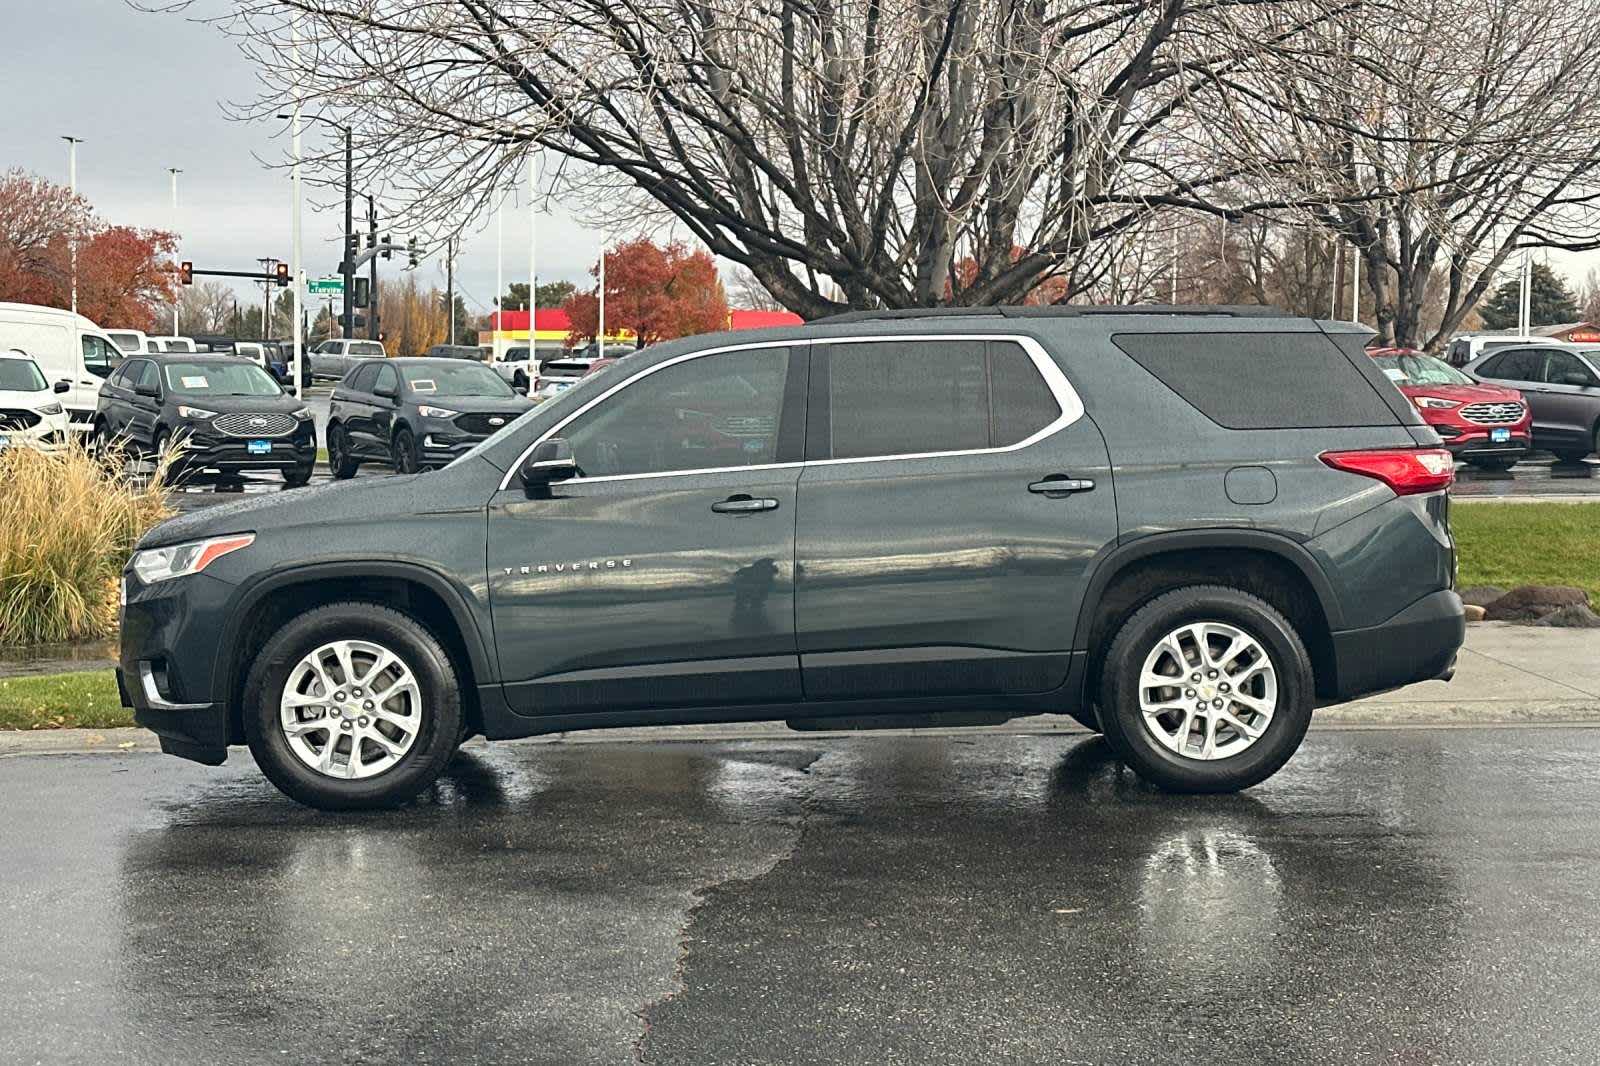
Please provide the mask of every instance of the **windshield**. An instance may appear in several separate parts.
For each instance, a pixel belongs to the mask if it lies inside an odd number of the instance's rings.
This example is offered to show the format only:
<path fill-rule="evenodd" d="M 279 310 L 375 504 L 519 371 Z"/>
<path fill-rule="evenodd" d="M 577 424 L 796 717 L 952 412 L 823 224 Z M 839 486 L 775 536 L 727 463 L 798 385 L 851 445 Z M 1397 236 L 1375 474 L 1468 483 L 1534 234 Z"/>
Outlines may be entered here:
<path fill-rule="evenodd" d="M 257 365 L 245 362 L 172 362 L 164 366 L 168 390 L 182 395 L 197 396 L 278 396 L 282 391 L 276 382 Z"/>
<path fill-rule="evenodd" d="M 1375 360 L 1384 373 L 1399 385 L 1474 385 L 1473 379 L 1434 357 L 1418 353 L 1412 354 L 1374 356 Z"/>
<path fill-rule="evenodd" d="M 30 392 L 43 391 L 48 387 L 45 379 L 34 361 L 30 358 L 19 358 L 0 355 L 0 392 Z"/>
<path fill-rule="evenodd" d="M 459 365 L 410 365 L 399 367 L 409 391 L 420 396 L 453 397 L 507 397 L 516 395 L 510 386 L 496 373 L 480 364 L 463 362 Z"/>

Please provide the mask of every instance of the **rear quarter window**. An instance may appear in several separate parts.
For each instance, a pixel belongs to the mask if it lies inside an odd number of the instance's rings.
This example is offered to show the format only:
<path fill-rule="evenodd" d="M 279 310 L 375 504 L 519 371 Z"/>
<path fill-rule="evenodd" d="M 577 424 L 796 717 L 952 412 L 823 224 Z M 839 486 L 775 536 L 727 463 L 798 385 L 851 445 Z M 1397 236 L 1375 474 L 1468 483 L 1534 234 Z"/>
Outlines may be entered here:
<path fill-rule="evenodd" d="M 1185 333 L 1115 334 L 1114 344 L 1159 381 L 1217 424 L 1233 430 L 1323 428 L 1394 425 L 1400 422 L 1388 401 L 1335 343 L 1322 333 L 1252 333 Z"/>

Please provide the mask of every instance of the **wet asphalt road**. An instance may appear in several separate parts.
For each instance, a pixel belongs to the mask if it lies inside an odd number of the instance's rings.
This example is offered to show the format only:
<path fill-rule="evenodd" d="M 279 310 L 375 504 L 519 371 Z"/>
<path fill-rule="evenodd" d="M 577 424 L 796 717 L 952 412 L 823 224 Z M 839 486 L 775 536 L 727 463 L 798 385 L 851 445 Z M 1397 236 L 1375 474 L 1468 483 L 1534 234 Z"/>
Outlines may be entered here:
<path fill-rule="evenodd" d="M 1314 731 L 1289 769 L 1244 797 L 1174 798 L 1144 789 L 1088 737 L 984 735 L 699 743 L 518 744 L 469 749 L 427 801 L 399 813 L 323 816 L 279 798 L 240 754 L 216 771 L 149 754 L 0 759 L 0 1062 L 129 1062 L 938 1063 L 1595 1063 L 1595 993 L 1600 967 L 1600 729 Z"/>

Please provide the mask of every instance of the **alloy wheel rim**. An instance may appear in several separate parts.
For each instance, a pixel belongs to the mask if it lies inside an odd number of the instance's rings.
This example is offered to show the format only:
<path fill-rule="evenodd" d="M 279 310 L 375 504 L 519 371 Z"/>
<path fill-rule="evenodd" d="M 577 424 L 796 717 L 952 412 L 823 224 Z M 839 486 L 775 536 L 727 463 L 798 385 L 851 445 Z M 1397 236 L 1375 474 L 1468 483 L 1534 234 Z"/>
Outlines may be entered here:
<path fill-rule="evenodd" d="M 1275 664 L 1260 640 L 1234 625 L 1215 621 L 1203 621 L 1176 627 L 1153 646 L 1142 665 L 1138 686 L 1139 709 L 1146 729 L 1163 748 L 1184 758 L 1209 761 L 1233 757 L 1253 746 L 1267 730 L 1277 709 L 1278 689 Z"/>
<path fill-rule="evenodd" d="M 280 728 L 291 751 L 305 765 L 322 776 L 345 780 L 370 778 L 395 767 L 414 746 L 425 718 L 419 683 L 410 667 L 398 654 L 380 644 L 360 639 L 327 642 L 307 654 L 290 670 L 280 701 Z"/>

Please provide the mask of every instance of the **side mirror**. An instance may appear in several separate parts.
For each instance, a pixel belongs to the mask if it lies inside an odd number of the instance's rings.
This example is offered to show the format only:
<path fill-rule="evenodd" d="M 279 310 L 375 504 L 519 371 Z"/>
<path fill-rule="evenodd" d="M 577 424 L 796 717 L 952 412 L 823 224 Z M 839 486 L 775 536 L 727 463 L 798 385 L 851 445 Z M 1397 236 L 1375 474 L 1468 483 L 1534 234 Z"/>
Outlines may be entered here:
<path fill-rule="evenodd" d="M 395 399 L 397 396 L 397 391 L 392 385 L 379 385 L 374 387 L 374 395 L 387 399 Z"/>
<path fill-rule="evenodd" d="M 159 398 L 160 394 L 160 388 L 156 385 L 142 382 L 135 385 L 134 390 L 137 395 L 150 398 Z"/>
<path fill-rule="evenodd" d="M 1574 371 L 1566 373 L 1562 376 L 1561 383 L 1565 385 L 1577 387 L 1592 387 L 1595 383 L 1589 375 L 1579 372 Z"/>
<path fill-rule="evenodd" d="M 524 487 L 531 492 L 537 489 L 546 489 L 553 482 L 569 479 L 577 475 L 577 467 L 569 443 L 562 438 L 551 438 L 536 445 L 519 471 Z"/>
<path fill-rule="evenodd" d="M 57 394 L 64 394 L 70 391 L 71 387 L 71 383 L 66 380 L 60 380 L 55 383 L 53 387 L 53 392 Z"/>

